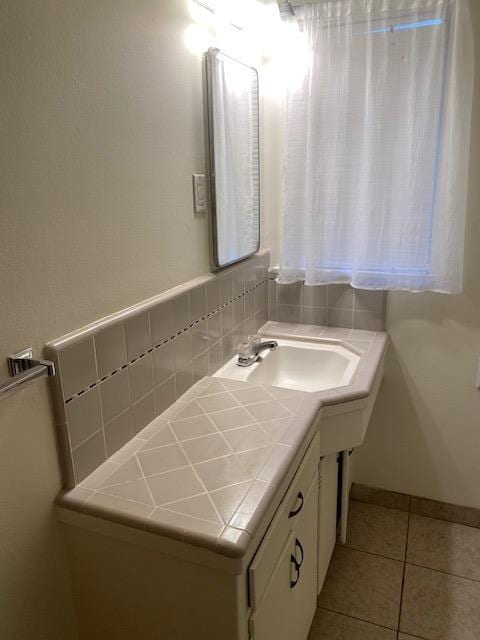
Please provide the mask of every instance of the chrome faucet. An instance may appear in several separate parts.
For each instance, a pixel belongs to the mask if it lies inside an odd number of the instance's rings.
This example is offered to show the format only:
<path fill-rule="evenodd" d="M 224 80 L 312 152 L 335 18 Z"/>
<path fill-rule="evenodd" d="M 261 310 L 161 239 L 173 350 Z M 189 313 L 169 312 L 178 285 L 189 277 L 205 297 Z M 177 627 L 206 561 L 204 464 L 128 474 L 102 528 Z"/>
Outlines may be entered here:
<path fill-rule="evenodd" d="M 278 348 L 278 342 L 275 340 L 262 341 L 259 335 L 252 335 L 254 336 L 249 336 L 247 342 L 241 343 L 238 347 L 238 366 L 246 367 L 250 366 L 259 360 L 262 352 L 266 350 L 274 350 Z"/>

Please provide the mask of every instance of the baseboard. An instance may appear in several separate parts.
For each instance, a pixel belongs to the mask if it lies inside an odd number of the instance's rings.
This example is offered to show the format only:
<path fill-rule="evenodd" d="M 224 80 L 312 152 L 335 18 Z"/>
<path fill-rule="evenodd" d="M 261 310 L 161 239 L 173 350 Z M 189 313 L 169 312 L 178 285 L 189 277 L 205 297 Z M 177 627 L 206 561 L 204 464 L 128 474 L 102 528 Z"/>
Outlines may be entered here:
<path fill-rule="evenodd" d="M 423 516 L 465 525 L 477 528 L 480 528 L 480 509 L 452 504 L 385 490 L 357 483 L 353 483 L 350 494 L 350 499 L 358 501 L 401 510 Z"/>

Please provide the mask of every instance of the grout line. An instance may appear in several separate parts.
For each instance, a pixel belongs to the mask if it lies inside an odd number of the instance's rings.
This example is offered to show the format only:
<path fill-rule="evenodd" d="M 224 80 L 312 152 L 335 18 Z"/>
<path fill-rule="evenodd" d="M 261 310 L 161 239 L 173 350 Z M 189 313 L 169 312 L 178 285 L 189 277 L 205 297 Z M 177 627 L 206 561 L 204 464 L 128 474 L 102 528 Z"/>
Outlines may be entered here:
<path fill-rule="evenodd" d="M 143 480 L 148 492 L 150 498 L 152 502 L 153 509 L 155 510 L 157 506 L 157 505 L 152 492 L 148 483 L 139 459 L 138 460 L 137 452 L 135 452 L 134 455 L 135 458 L 139 468 L 142 475 Z"/>
<path fill-rule="evenodd" d="M 404 557 L 403 566 L 402 581 L 400 595 L 400 603 L 398 617 L 398 621 L 397 625 L 398 633 L 400 632 L 400 626 L 402 610 L 405 581 L 406 565 L 407 552 L 408 550 L 408 542 L 410 530 L 410 511 L 408 512 L 407 527 L 407 532 L 405 544 Z"/>
<path fill-rule="evenodd" d="M 172 501 L 168 501 L 157 506 L 164 508 L 167 508 L 178 503 L 188 499 L 198 497 L 206 494 L 205 492 L 201 492 L 192 495 L 186 498 L 182 498 L 176 499 Z M 193 517 L 197 517 L 195 516 L 190 516 Z"/>
<path fill-rule="evenodd" d="M 123 501 L 139 505 L 148 507 L 152 507 L 152 505 L 129 498 L 124 497 L 113 494 L 108 493 L 95 489 L 92 494 L 92 495 L 88 497 L 84 504 L 90 503 L 95 495 L 107 496 L 113 498 Z M 153 510 L 155 510 L 155 506 L 153 506 Z M 110 485 L 113 486 L 118 486 L 116 485 Z"/>
<path fill-rule="evenodd" d="M 74 446 L 72 447 L 70 443 L 70 449 L 72 453 L 91 439 L 96 436 L 101 432 L 104 432 L 103 420 L 102 418 L 102 426 Z M 104 438 L 103 436 L 104 443 L 105 445 L 105 436 Z M 106 454 L 106 450 L 105 448 L 105 452 Z M 105 461 L 108 459 L 107 457 Z"/>
<path fill-rule="evenodd" d="M 142 475 L 144 479 L 160 476 L 171 472 L 181 470 L 187 468 L 189 464 L 176 467 L 170 469 L 146 476 L 143 473 L 143 469 L 141 469 Z M 118 486 L 128 484 L 135 482 L 142 478 L 136 478 L 134 479 L 124 480 L 120 482 L 117 482 L 109 484 L 103 484 L 98 486 L 95 490 L 100 492 L 104 488 L 114 486 Z M 131 457 L 136 457 L 139 452 L 134 452 Z M 137 462 L 138 462 L 141 468 L 140 462 L 137 457 Z M 121 463 L 120 466 L 124 466 Z M 172 446 L 175 444 L 174 442 Z"/>
<path fill-rule="evenodd" d="M 472 582 L 476 583 L 480 583 L 480 579 L 476 579 L 453 573 L 447 572 L 447 571 L 435 568 L 413 562 L 406 562 L 406 565 L 412 566 L 424 569 L 445 575 L 458 578 Z"/>
<path fill-rule="evenodd" d="M 343 549 L 347 549 L 373 556 L 382 558 L 396 562 L 400 563 L 405 564 L 404 560 L 398 559 L 399 558 L 394 558 L 370 551 L 353 547 L 347 544 L 342 544 L 336 543 L 335 546 Z"/>
<path fill-rule="evenodd" d="M 376 502 L 373 502 L 360 499 L 354 497 L 350 497 L 350 500 L 361 504 L 365 504 L 373 506 L 391 510 L 399 511 L 403 513 L 410 513 L 408 509 L 401 509 L 397 507 L 393 506 L 387 506 L 384 504 L 380 504 Z"/>
<path fill-rule="evenodd" d="M 467 527 L 471 529 L 476 529 L 474 530 L 480 531 L 480 526 L 471 525 L 463 522 L 459 522 L 458 520 L 448 520 L 444 518 L 429 516 L 413 511 L 409 512 L 415 516 L 425 518 L 429 520 L 433 520 L 450 524 Z"/>
<path fill-rule="evenodd" d="M 219 535 L 222 533 L 226 524 L 223 519 L 212 499 L 209 495 L 209 491 L 206 486 L 202 479 L 198 473 L 187 452 L 182 445 L 173 429 L 171 429 L 178 446 L 179 446 L 190 466 L 190 468 L 199 483 L 204 490 L 212 507 L 217 515 L 219 519 L 219 521 L 223 526 L 222 530 Z"/>
<path fill-rule="evenodd" d="M 254 423 L 250 425 L 245 425 L 237 428 L 240 429 L 249 426 L 256 426 L 260 428 L 260 429 L 269 440 L 271 440 L 268 434 L 264 430 L 261 426 L 259 422 L 256 421 L 245 405 L 240 404 L 239 406 L 246 410 L 246 411 L 254 421 Z M 245 453 L 245 451 L 239 452 L 235 451 L 226 438 L 210 416 L 208 412 L 206 414 L 208 418 L 220 434 L 227 445 L 231 450 L 233 454 L 237 455 L 240 453 Z M 239 402 L 233 393 L 233 390 L 227 388 L 219 381 L 232 398 L 237 402 Z M 251 475 L 250 471 L 247 465 L 240 459 L 239 461 L 248 473 Z M 224 431 L 232 431 L 236 429 L 235 427 L 234 429 L 226 430 Z M 263 447 L 257 447 L 258 449 Z M 247 450 L 251 451 L 252 449 Z"/>
<path fill-rule="evenodd" d="M 363 618 L 358 617 L 347 614 L 343 612 L 328 608 L 324 606 L 317 606 L 317 609 L 325 610 L 326 611 L 347 617 L 348 618 L 367 623 L 372 625 L 378 627 L 392 631 L 396 632 L 399 630 L 372 622 Z"/>
<path fill-rule="evenodd" d="M 408 509 L 403 509 L 393 506 L 387 506 L 374 501 L 355 498 L 350 498 L 351 500 L 365 504 L 406 512 L 416 516 L 463 526 L 475 529 L 480 531 L 480 526 L 477 526 L 456 520 L 428 515 L 412 510 L 412 506 L 413 500 L 419 500 L 432 501 L 428 498 L 416 496 L 385 490 L 388 493 L 402 496 L 408 499 Z M 440 502 L 440 504 L 455 507 L 460 506 L 449 503 Z M 480 512 L 480 509 L 478 509 L 467 507 L 467 509 L 472 509 Z M 432 502 L 438 502 L 437 500 Z"/>
<path fill-rule="evenodd" d="M 71 491 L 77 488 L 80 488 L 94 492 L 102 486 L 98 484 L 95 486 L 82 484 L 91 476 L 87 476 L 86 478 L 74 487 Z M 122 466 L 122 463 L 118 463 L 107 460 L 110 464 L 114 464 L 117 468 L 113 470 L 108 474 L 104 480 L 106 480 Z M 96 472 L 99 467 L 97 467 Z M 104 464 L 106 463 L 101 463 Z"/>
<path fill-rule="evenodd" d="M 200 518 L 196 516 L 191 515 L 181 511 L 176 511 L 170 507 L 173 503 L 166 503 L 165 505 L 161 505 L 156 508 L 189 518 L 193 519 L 195 521 L 211 524 L 221 527 L 220 535 L 226 527 L 222 519 L 220 523 L 206 518 Z M 201 496 L 209 494 L 197 494 L 194 496 L 190 496 L 179 501 L 178 502 L 192 498 Z"/>
<path fill-rule="evenodd" d="M 216 431 L 210 434 L 205 434 L 204 438 L 205 437 L 209 435 L 219 435 L 223 441 L 226 445 L 230 452 L 228 455 L 231 455 L 235 453 L 231 445 L 226 438 L 223 433 L 217 426 L 211 418 L 207 412 L 206 414 L 207 418 L 214 428 L 215 430 Z M 224 456 L 218 456 L 221 457 L 226 457 Z M 185 442 L 185 440 L 182 441 Z"/>

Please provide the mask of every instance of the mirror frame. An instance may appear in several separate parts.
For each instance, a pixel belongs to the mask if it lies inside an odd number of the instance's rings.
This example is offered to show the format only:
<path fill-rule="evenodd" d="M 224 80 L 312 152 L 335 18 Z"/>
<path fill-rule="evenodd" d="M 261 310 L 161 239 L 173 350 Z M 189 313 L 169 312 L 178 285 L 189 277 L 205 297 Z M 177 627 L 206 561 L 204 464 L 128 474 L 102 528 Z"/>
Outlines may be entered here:
<path fill-rule="evenodd" d="M 259 74 L 256 68 L 237 59 L 216 47 L 210 47 L 205 55 L 206 69 L 207 145 L 207 169 L 209 196 L 211 209 L 212 249 L 214 265 L 219 269 L 238 263 L 250 257 L 259 251 L 261 243 L 261 178 L 260 155 L 260 108 L 259 85 Z M 218 238 L 216 192 L 215 173 L 215 143 L 213 111 L 213 57 L 215 53 L 219 53 L 256 73 L 257 95 L 256 102 L 259 134 L 258 153 L 258 234 L 256 249 L 227 263 L 220 264 L 218 253 Z"/>

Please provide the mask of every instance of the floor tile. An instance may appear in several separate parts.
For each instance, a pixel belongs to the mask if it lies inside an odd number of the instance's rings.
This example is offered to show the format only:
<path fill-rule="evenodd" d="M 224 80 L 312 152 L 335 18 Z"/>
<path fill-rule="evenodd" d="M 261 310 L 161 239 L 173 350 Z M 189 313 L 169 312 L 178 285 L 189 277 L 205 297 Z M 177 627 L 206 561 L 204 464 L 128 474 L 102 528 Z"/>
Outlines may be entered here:
<path fill-rule="evenodd" d="M 362 551 L 366 551 L 397 560 L 404 560 L 409 516 L 407 512 L 355 501 L 351 501 L 349 509 L 347 541 L 345 546 Z"/>
<path fill-rule="evenodd" d="M 407 561 L 415 564 L 471 579 L 480 580 L 480 529 L 412 514 L 409 529 Z"/>
<path fill-rule="evenodd" d="M 408 634 L 417 635 L 428 640 L 478 640 L 480 625 L 480 583 L 428 569 L 407 564 L 405 576 L 400 627 L 401 631 Z"/>
<path fill-rule="evenodd" d="M 402 633 L 399 633 L 398 638 L 398 640 L 423 640 L 417 637 L 419 636 L 414 636 Z"/>
<path fill-rule="evenodd" d="M 396 631 L 385 628 L 339 614 L 318 608 L 313 621 L 308 640 L 396 640 Z"/>
<path fill-rule="evenodd" d="M 397 629 L 401 594 L 403 570 L 403 563 L 398 561 L 343 547 L 336 547 L 318 603 L 321 607 L 393 629 Z"/>

